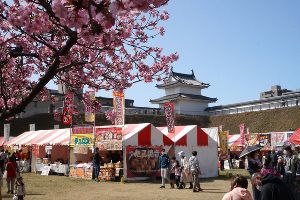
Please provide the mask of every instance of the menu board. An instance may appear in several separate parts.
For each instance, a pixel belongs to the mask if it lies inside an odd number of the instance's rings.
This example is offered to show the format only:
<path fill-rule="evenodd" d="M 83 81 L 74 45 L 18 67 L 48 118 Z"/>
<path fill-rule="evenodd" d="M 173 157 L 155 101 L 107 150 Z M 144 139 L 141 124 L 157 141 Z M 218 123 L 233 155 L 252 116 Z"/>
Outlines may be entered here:
<path fill-rule="evenodd" d="M 112 128 L 97 128 L 95 132 L 95 146 L 99 148 L 99 150 L 122 150 L 122 128 L 120 127 L 114 127 Z"/>
<path fill-rule="evenodd" d="M 159 169 L 159 159 L 160 153 L 162 149 L 162 146 L 143 147 L 133 146 L 128 146 L 126 147 L 126 151 L 127 173 L 127 177 L 131 178 L 132 177 L 151 177 L 157 173 Z"/>

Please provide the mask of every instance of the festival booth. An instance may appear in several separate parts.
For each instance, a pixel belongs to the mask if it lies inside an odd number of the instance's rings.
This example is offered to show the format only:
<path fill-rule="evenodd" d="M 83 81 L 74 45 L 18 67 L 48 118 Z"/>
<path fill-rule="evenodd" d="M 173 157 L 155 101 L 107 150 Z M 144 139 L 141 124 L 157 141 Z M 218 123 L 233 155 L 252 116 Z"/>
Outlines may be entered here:
<path fill-rule="evenodd" d="M 145 180 L 151 178 L 156 177 L 158 170 L 158 162 L 159 154 L 162 148 L 163 142 L 163 134 L 150 123 L 144 123 L 140 124 L 127 124 L 123 126 L 95 126 L 95 147 L 98 147 L 100 151 L 100 155 L 103 161 L 100 167 L 100 171 L 98 179 L 107 181 L 114 180 L 124 175 L 125 180 Z M 92 174 L 92 163 L 82 163 L 76 166 L 75 166 L 70 169 L 70 177 L 91 178 Z"/>
<path fill-rule="evenodd" d="M 8 148 L 13 150 L 17 150 L 21 149 L 30 155 L 27 160 L 20 161 L 19 166 L 25 170 L 22 171 L 29 171 L 30 167 L 32 172 L 40 172 L 44 170 L 47 165 L 47 174 L 50 171 L 60 174 L 66 174 L 67 172 L 68 148 L 70 129 L 57 129 L 53 130 L 49 130 L 29 131 L 22 134 L 16 137 L 10 141 L 3 144 Z"/>
<path fill-rule="evenodd" d="M 184 151 L 188 159 L 191 155 L 192 151 L 197 151 L 197 157 L 199 161 L 201 170 L 201 177 L 205 178 L 218 176 L 218 128 L 200 128 L 195 125 L 190 125 L 188 126 L 175 126 L 175 134 L 168 132 L 168 127 L 158 127 L 159 130 L 164 134 L 163 139 L 163 144 L 167 152 L 172 150 L 172 146 L 173 148 L 175 144 L 175 154 L 177 159 L 180 160 L 178 152 Z"/>

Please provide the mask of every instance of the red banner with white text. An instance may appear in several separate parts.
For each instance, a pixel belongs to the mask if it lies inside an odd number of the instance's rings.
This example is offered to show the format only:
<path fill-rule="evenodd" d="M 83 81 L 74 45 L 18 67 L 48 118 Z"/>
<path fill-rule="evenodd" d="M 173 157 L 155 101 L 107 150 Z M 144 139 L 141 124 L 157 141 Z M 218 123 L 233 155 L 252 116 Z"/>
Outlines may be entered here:
<path fill-rule="evenodd" d="M 72 107 L 73 109 L 73 104 L 74 94 L 70 92 L 69 93 L 65 95 L 63 105 L 63 115 L 62 120 L 63 124 L 68 125 L 72 124 L 72 111 L 73 113 Z"/>
<path fill-rule="evenodd" d="M 174 103 L 170 102 L 166 102 L 165 104 L 164 102 L 164 110 L 166 118 L 166 120 L 169 134 L 170 133 L 175 133 L 175 115 L 174 113 L 175 107 Z"/>

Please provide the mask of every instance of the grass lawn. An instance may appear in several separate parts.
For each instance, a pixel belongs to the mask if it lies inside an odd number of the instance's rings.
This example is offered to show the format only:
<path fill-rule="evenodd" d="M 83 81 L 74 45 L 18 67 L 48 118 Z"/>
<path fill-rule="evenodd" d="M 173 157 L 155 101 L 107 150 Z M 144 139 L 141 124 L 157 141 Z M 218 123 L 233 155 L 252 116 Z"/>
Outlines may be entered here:
<path fill-rule="evenodd" d="M 93 181 L 89 180 L 76 179 L 63 176 L 43 176 L 31 173 L 22 174 L 26 187 L 27 194 L 25 198 L 27 200 L 60 200 L 77 199 L 90 200 L 99 199 L 103 200 L 128 199 L 137 199 L 141 200 L 154 199 L 172 200 L 183 199 L 198 199 L 205 200 L 216 199 L 221 199 L 226 192 L 228 192 L 230 185 L 230 181 L 229 174 L 238 174 L 248 175 L 245 170 L 228 170 L 221 172 L 219 177 L 215 179 L 205 179 L 201 180 L 201 186 L 204 190 L 203 192 L 195 193 L 188 189 L 181 190 L 175 189 L 169 189 L 168 184 L 166 189 L 160 189 L 160 182 L 139 182 L 131 183 L 131 182 L 123 184 L 116 182 L 103 182 L 97 183 Z M 4 186 L 2 189 L 3 199 L 12 199 L 12 195 L 7 195 L 6 193 L 7 189 L 4 181 Z"/>

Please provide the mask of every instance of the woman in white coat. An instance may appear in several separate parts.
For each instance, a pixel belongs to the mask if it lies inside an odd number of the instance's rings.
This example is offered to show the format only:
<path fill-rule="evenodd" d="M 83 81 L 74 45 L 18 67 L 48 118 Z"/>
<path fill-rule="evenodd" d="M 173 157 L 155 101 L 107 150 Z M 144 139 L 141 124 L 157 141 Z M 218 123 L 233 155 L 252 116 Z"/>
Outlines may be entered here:
<path fill-rule="evenodd" d="M 181 160 L 181 167 L 182 171 L 181 176 L 181 183 L 179 189 L 181 189 L 185 188 L 186 184 L 186 183 L 190 183 L 190 185 L 189 189 L 192 189 L 193 187 L 192 182 L 193 178 L 192 177 L 192 173 L 190 171 L 189 163 L 187 158 L 185 156 L 185 152 L 181 151 L 177 154 L 180 156 Z"/>

